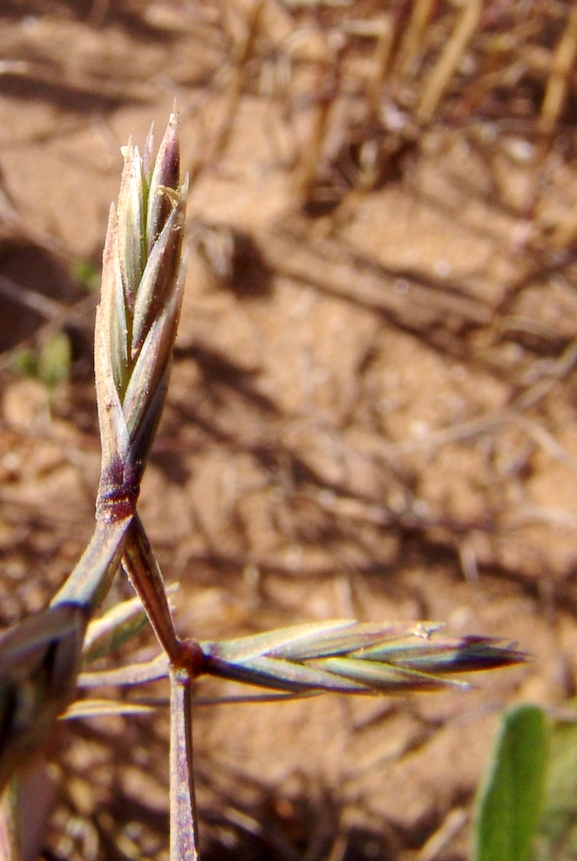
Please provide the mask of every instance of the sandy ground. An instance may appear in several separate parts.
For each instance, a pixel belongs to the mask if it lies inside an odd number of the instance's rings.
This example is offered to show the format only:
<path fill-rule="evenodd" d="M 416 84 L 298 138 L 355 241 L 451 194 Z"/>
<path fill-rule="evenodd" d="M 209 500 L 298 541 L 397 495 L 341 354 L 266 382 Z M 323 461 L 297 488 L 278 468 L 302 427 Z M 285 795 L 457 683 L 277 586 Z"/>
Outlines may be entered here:
<path fill-rule="evenodd" d="M 79 264 L 99 266 L 108 206 L 116 196 L 122 161 L 119 148 L 130 136 L 141 145 L 152 120 L 161 130 L 176 97 L 179 102 L 184 163 L 191 175 L 188 280 L 168 402 L 139 506 L 168 582 L 180 582 L 175 614 L 180 632 L 211 640 L 298 622 L 350 616 L 365 620 L 440 620 L 455 634 L 480 633 L 511 639 L 536 656 L 531 665 L 485 675 L 471 694 L 435 694 L 395 700 L 327 697 L 294 703 L 199 707 L 195 719 L 200 825 L 205 859 L 458 860 L 468 857 L 472 801 L 502 708 L 514 702 L 561 703 L 575 693 L 576 629 L 577 306 L 571 213 L 577 199 L 572 130 L 561 130 L 543 156 L 532 138 L 504 122 L 433 123 L 398 140 L 394 157 L 384 149 L 389 137 L 363 114 L 363 88 L 371 72 L 363 44 L 345 53 L 329 102 L 323 145 L 315 155 L 314 131 L 335 21 L 371 19 L 371 3 L 325 13 L 265 1 L 248 49 L 252 10 L 234 3 L 68 3 L 12 1 L 0 9 L 0 146 L 2 238 L 0 248 L 0 627 L 42 608 L 75 563 L 91 533 L 100 459 L 90 353 L 96 296 L 78 276 Z M 162 707 L 157 718 L 105 718 L 62 728 L 52 770 L 58 777 L 58 800 L 46 839 L 47 859 L 167 858 L 167 720 Z M 25 345 L 35 349 L 63 326 L 74 350 L 70 379 L 52 389 L 13 370 L 14 355 Z M 198 693 L 231 692 L 227 686 L 205 683 Z M 152 639 L 143 637 L 137 655 L 151 654 Z M 130 594 L 121 583 L 112 597 Z"/>

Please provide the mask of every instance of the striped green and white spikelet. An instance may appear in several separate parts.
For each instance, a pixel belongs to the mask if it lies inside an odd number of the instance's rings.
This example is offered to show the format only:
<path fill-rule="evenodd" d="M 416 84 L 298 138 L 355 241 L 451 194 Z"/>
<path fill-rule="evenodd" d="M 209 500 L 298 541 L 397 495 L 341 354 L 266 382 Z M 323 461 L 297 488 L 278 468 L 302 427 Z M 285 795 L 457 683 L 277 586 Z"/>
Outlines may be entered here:
<path fill-rule="evenodd" d="M 143 472 L 161 413 L 167 388 L 171 357 L 181 306 L 185 266 L 182 255 L 187 188 L 179 185 L 180 166 L 177 115 L 172 113 L 156 161 L 152 163 L 153 134 L 149 133 L 142 156 L 131 141 L 123 150 L 125 161 L 117 210 L 111 207 L 104 254 L 101 302 L 97 312 L 95 339 L 95 369 L 102 451 L 102 466 L 96 518 L 113 522 L 133 512 Z"/>
<path fill-rule="evenodd" d="M 135 557 L 152 566 L 154 560 L 136 511 L 139 488 L 165 398 L 182 297 L 184 274 L 182 255 L 187 187 L 179 184 L 180 163 L 177 113 L 173 110 L 156 158 L 153 162 L 153 133 L 149 133 L 142 156 L 131 141 L 124 149 L 124 167 L 117 207 L 111 209 L 103 258 L 102 292 L 97 314 L 95 341 L 96 386 L 102 447 L 102 468 L 96 507 L 96 530 L 83 556 L 47 610 L 27 620 L 0 638 L 0 793 L 16 767 L 41 747 L 55 720 L 73 700 L 82 657 L 83 640 L 90 618 L 108 589 L 123 559 Z M 162 615 L 170 617 L 164 589 L 157 577 L 155 588 L 160 595 Z"/>

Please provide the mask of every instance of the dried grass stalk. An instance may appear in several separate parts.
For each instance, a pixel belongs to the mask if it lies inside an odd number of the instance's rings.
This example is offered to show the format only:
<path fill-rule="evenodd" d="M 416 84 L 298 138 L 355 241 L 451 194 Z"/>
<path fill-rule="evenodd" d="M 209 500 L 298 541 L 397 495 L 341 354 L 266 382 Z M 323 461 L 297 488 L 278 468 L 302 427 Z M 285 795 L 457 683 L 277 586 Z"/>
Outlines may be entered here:
<path fill-rule="evenodd" d="M 483 9 L 483 0 L 468 0 L 465 4 L 460 18 L 441 56 L 431 74 L 416 112 L 416 119 L 424 125 L 430 122 L 470 41 L 473 37 L 477 29 Z"/>
<path fill-rule="evenodd" d="M 573 70 L 577 53 L 577 6 L 573 5 L 570 9 L 566 26 L 552 58 L 550 73 L 538 123 L 538 130 L 545 135 L 550 135 L 554 132 L 567 97 L 570 81 L 570 77 Z"/>

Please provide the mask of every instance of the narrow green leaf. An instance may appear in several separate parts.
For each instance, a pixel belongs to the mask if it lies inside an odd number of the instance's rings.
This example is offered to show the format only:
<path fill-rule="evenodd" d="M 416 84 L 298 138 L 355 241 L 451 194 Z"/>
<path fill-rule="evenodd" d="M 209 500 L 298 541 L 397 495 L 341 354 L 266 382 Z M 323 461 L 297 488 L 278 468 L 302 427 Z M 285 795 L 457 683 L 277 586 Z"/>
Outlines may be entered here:
<path fill-rule="evenodd" d="M 541 824 L 534 854 L 535 861 L 564 861 L 577 858 L 577 712 L 573 720 L 559 720 L 552 723 L 549 736 L 549 755 Z"/>
<path fill-rule="evenodd" d="M 547 728 L 543 712 L 537 706 L 523 705 L 512 709 L 503 716 L 488 775 L 479 796 L 473 861 L 527 861 L 538 824 L 542 801 L 547 753 Z"/>
<path fill-rule="evenodd" d="M 89 718 L 116 715 L 123 716 L 129 716 L 143 714 L 149 714 L 155 711 L 154 707 L 143 704 L 101 699 L 88 699 L 77 701 L 70 705 L 66 711 L 61 715 L 60 720 L 66 720 L 84 718 Z"/>

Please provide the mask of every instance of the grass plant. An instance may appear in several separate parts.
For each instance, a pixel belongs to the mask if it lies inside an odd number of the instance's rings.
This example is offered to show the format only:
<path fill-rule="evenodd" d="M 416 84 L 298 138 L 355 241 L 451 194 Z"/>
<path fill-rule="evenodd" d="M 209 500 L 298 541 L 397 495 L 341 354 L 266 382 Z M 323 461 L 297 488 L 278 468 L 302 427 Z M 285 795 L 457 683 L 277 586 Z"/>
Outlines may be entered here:
<path fill-rule="evenodd" d="M 495 741 L 477 797 L 472 850 L 472 861 L 561 861 L 575 857 L 577 842 L 577 725 L 576 702 L 574 698 L 566 704 L 545 708 L 530 704 L 516 705 L 503 712 Z"/>
<path fill-rule="evenodd" d="M 212 675 L 279 692 L 278 697 L 308 696 L 329 692 L 363 695 L 391 694 L 469 686 L 452 674 L 502 667 L 525 659 L 508 643 L 481 636 L 449 638 L 438 635 L 440 626 L 432 622 L 373 624 L 342 620 L 300 625 L 227 641 L 207 642 L 181 638 L 175 630 L 166 585 L 137 509 L 140 486 L 165 399 L 183 291 L 185 268 L 183 251 L 187 182 L 181 184 L 177 111 L 173 111 L 155 159 L 152 130 L 141 153 L 131 141 L 124 149 L 124 163 L 118 206 L 111 209 L 104 252 L 101 302 L 97 313 L 95 343 L 96 388 L 102 451 L 101 475 L 96 502 L 96 528 L 85 553 L 47 609 L 10 630 L 0 640 L 0 790 L 3 794 L 3 824 L 0 839 L 5 838 L 4 858 L 25 860 L 18 829 L 18 777 L 44 746 L 58 717 L 85 717 L 106 711 L 135 712 L 142 707 L 77 699 L 79 690 L 101 684 L 139 684 L 168 677 L 170 684 L 170 856 L 173 861 L 189 861 L 199 855 L 192 760 L 193 688 L 200 675 Z M 107 672 L 89 672 L 89 663 L 132 638 L 149 621 L 162 650 L 154 660 L 144 664 L 135 663 Z M 99 619 L 93 618 L 120 568 L 127 574 L 138 598 L 118 605 Z"/>

